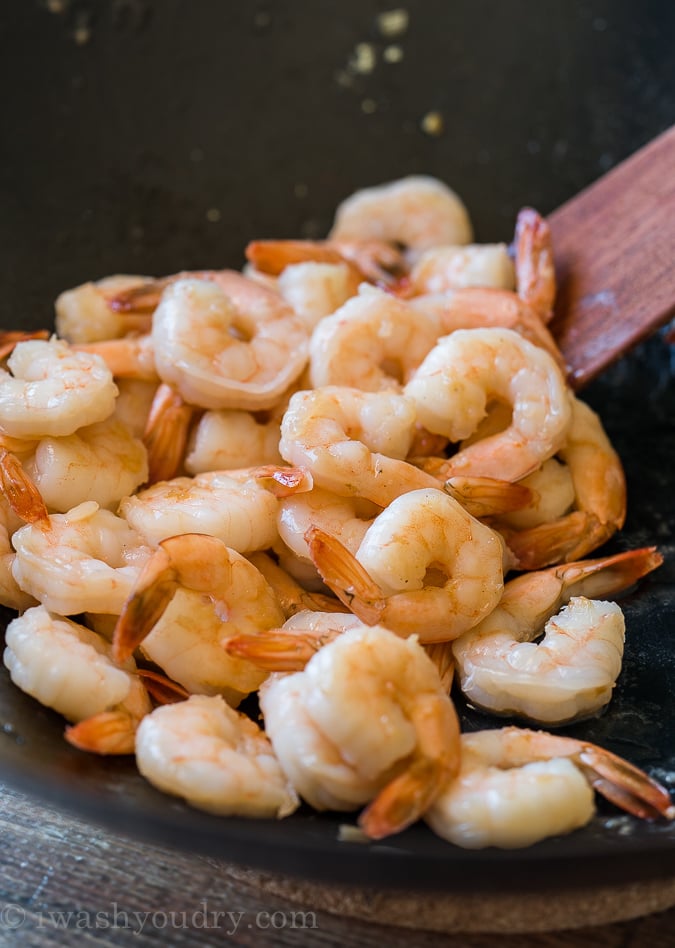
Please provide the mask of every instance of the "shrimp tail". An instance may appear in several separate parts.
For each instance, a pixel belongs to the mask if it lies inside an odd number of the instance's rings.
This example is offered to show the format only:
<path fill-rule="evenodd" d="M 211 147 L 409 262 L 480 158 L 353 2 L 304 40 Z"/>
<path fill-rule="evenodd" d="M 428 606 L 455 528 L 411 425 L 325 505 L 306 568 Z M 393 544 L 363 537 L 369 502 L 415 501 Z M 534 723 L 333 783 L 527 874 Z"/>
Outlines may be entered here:
<path fill-rule="evenodd" d="M 159 481 L 168 480 L 175 476 L 183 460 L 190 422 L 195 409 L 185 403 L 180 395 L 168 384 L 162 383 L 158 388 L 151 406 L 143 437 L 148 456 L 148 484 L 153 484 Z"/>
<path fill-rule="evenodd" d="M 111 310 L 122 313 L 151 314 L 157 308 L 163 292 L 170 280 L 149 280 L 144 283 L 121 291 L 112 296 L 108 300 L 108 305 Z"/>
<path fill-rule="evenodd" d="M 337 630 L 318 634 L 309 632 L 286 632 L 280 629 L 248 635 L 237 635 L 225 640 L 223 646 L 226 652 L 233 656 L 250 662 L 260 668 L 274 672 L 288 672 L 301 671 L 317 651 L 340 634 Z"/>
<path fill-rule="evenodd" d="M 306 467 L 290 467 L 281 465 L 267 464 L 251 469 L 250 475 L 257 483 L 278 498 L 282 498 L 296 494 L 310 491 L 313 486 L 313 477 Z"/>
<path fill-rule="evenodd" d="M 520 210 L 517 218 L 515 236 L 515 265 L 518 296 L 535 310 L 545 324 L 552 318 L 556 289 L 556 281 L 553 257 L 551 234 L 547 221 L 534 209 L 527 207 Z"/>
<path fill-rule="evenodd" d="M 612 803 L 631 814 L 642 819 L 651 820 L 662 818 L 670 820 L 675 819 L 675 808 L 667 790 L 641 770 L 624 759 L 592 744 L 584 744 L 574 759 L 593 788 Z"/>
<path fill-rule="evenodd" d="M 472 516 L 479 518 L 498 515 L 522 509 L 532 503 L 534 492 L 525 485 L 488 477 L 453 476 L 443 482 L 446 492 L 460 503 Z"/>
<path fill-rule="evenodd" d="M 624 590 L 655 569 L 663 563 L 663 558 L 654 545 L 624 552 L 610 556 L 593 559 L 581 560 L 561 566 L 556 572 L 565 587 L 576 584 L 577 594 L 595 598 Z"/>
<path fill-rule="evenodd" d="M 113 656 L 117 662 L 124 662 L 149 634 L 166 610 L 178 587 L 178 574 L 165 550 L 160 548 L 145 564 L 139 576 L 135 589 L 125 603 L 114 630 L 113 637 Z"/>
<path fill-rule="evenodd" d="M 386 608 L 386 600 L 381 589 L 372 579 L 353 554 L 336 538 L 313 525 L 304 534 L 312 561 L 326 584 L 348 608 L 352 610 L 365 624 L 374 625 L 379 622 Z"/>
<path fill-rule="evenodd" d="M 17 457 L 6 449 L 0 449 L 0 485 L 14 513 L 27 523 L 35 523 L 39 521 L 49 522 L 49 515 L 43 499 L 36 485 L 26 473 Z"/>
<path fill-rule="evenodd" d="M 107 756 L 133 754 L 135 749 L 135 735 L 139 721 L 125 710 L 114 710 L 102 712 L 65 729 L 65 738 L 71 745 L 81 750 Z"/>
<path fill-rule="evenodd" d="M 178 702 L 189 698 L 190 694 L 184 687 L 166 676 L 160 673 L 150 669 L 142 669 L 138 668 L 137 674 L 144 684 L 147 691 L 157 704 L 162 705 Z"/>
<path fill-rule="evenodd" d="M 440 777 L 443 771 L 439 763 L 430 759 L 418 759 L 408 769 L 390 782 L 361 813 L 358 820 L 359 826 L 369 838 L 378 840 L 402 831 L 420 818 L 428 809 L 434 801 L 440 789 Z"/>
<path fill-rule="evenodd" d="M 27 341 L 33 339 L 49 340 L 50 334 L 48 330 L 28 331 L 21 331 L 8 330 L 4 331 L 0 331 L 0 360 L 9 356 L 19 342 Z"/>
<path fill-rule="evenodd" d="M 603 524 L 593 515 L 583 511 L 575 511 L 553 521 L 522 530 L 498 529 L 516 559 L 516 568 L 523 570 L 537 570 L 557 563 L 574 561 L 595 549 L 608 539 L 615 530 L 607 524 Z"/>
<path fill-rule="evenodd" d="M 340 252 L 324 243 L 313 241 L 289 240 L 258 240 L 249 242 L 245 249 L 245 257 L 258 271 L 274 276 L 279 276 L 287 266 L 304 262 L 314 262 L 336 264 L 344 262 L 344 258 Z"/>

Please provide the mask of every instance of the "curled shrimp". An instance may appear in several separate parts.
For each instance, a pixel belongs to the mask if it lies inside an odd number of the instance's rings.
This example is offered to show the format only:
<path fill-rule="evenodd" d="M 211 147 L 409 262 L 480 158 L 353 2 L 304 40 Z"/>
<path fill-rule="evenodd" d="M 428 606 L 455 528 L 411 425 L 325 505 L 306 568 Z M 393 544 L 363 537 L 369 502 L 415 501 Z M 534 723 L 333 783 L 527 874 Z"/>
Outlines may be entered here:
<path fill-rule="evenodd" d="M 257 410 L 271 408 L 301 373 L 307 360 L 308 333 L 291 308 L 275 293 L 233 271 L 213 273 L 213 279 L 181 279 L 166 286 L 153 316 L 152 338 L 157 369 L 162 380 L 172 385 L 188 403 L 211 409 L 231 408 Z"/>
<path fill-rule="evenodd" d="M 134 529 L 153 545 L 169 537 L 190 533 L 203 533 L 219 538 L 228 546 L 242 553 L 268 548 L 278 539 L 276 524 L 278 497 L 299 490 L 306 490 L 312 485 L 304 470 L 272 465 L 237 471 L 212 471 L 197 475 L 193 478 L 181 477 L 159 482 L 142 491 L 121 501 L 120 512 Z"/>
<path fill-rule="evenodd" d="M 626 512 L 626 486 L 622 463 L 605 432 L 599 417 L 590 407 L 577 398 L 571 397 L 572 419 L 566 442 L 556 455 L 565 465 L 571 481 L 572 497 L 566 509 L 557 517 L 550 517 L 518 530 L 521 521 L 517 516 L 505 518 L 506 528 L 498 526 L 521 569 L 538 569 L 555 562 L 572 561 L 584 556 L 608 540 L 624 523 Z M 554 493 L 547 489 L 546 497 Z"/>
<path fill-rule="evenodd" d="M 15 684 L 42 704 L 59 712 L 71 722 L 86 722 L 86 728 L 68 729 L 67 736 L 75 745 L 87 733 L 87 749 L 104 754 L 133 753 L 136 727 L 143 716 L 151 711 L 151 705 L 147 692 L 137 675 L 134 661 L 130 658 L 121 666 L 113 662 L 110 645 L 98 635 L 80 624 L 52 614 L 42 604 L 31 608 L 9 623 L 6 630 L 3 660 Z"/>
<path fill-rule="evenodd" d="M 366 623 L 383 625 L 400 635 L 417 634 L 422 642 L 449 641 L 480 622 L 498 603 L 503 589 L 503 547 L 496 533 L 472 517 L 452 498 L 438 488 L 405 493 L 392 502 L 369 526 L 355 556 L 334 538 L 313 526 L 307 535 L 311 556 L 325 582 L 346 605 Z"/>
<path fill-rule="evenodd" d="M 205 412 L 199 419 L 190 434 L 185 461 L 185 470 L 193 475 L 209 471 L 249 467 L 258 464 L 282 464 L 282 459 L 278 449 L 282 413 L 275 408 L 265 417 L 261 418 L 250 412 L 236 409 Z"/>
<path fill-rule="evenodd" d="M 255 632 L 282 625 L 284 614 L 272 590 L 258 569 L 242 556 L 214 537 L 194 533 L 164 539 L 146 563 L 121 611 L 113 636 L 113 654 L 122 661 L 138 647 L 170 677 L 191 692 L 223 695 L 233 706 L 260 685 L 265 676 L 256 666 L 228 655 L 223 648 L 223 641 L 232 635 Z"/>
<path fill-rule="evenodd" d="M 661 564 L 662 558 L 652 547 L 592 560 L 584 560 L 540 571 L 525 573 L 506 583 L 501 601 L 489 616 L 452 643 L 462 691 L 470 702 L 496 713 L 521 715 L 531 720 L 548 724 L 559 724 L 597 712 L 609 701 L 621 667 L 624 639 L 624 619 L 620 608 L 612 603 L 590 601 L 599 597 L 618 593 Z M 557 612 L 564 603 L 571 603 L 561 612 Z M 545 637 L 535 644 L 543 629 Z"/>
<path fill-rule="evenodd" d="M 347 263 L 327 263 L 307 262 L 296 264 L 286 267 L 277 280 L 277 289 L 281 296 L 291 307 L 310 333 L 315 329 L 322 319 L 334 312 L 356 293 L 361 282 L 360 275 Z"/>
<path fill-rule="evenodd" d="M 414 310 L 406 303 L 376 288 L 367 287 L 331 315 L 322 320 L 313 333 L 310 344 L 309 380 L 314 388 L 329 385 L 343 385 L 369 391 L 391 390 L 400 391 L 403 383 L 407 382 L 441 335 L 440 321 Z"/>
<path fill-rule="evenodd" d="M 515 481 L 521 479 L 558 451 L 565 441 L 571 422 L 571 407 L 564 378 L 552 357 L 511 330 L 505 329 L 476 329 L 457 331 L 439 341 L 404 389 L 404 394 L 415 403 L 419 420 L 428 430 L 445 435 L 453 442 L 469 436 L 486 415 L 486 407 L 491 400 L 504 401 L 512 406 L 511 424 L 500 433 L 482 439 L 461 450 L 448 461 L 447 474 L 492 477 Z"/>
<path fill-rule="evenodd" d="M 358 822 L 369 837 L 378 839 L 401 830 L 421 816 L 443 786 L 458 770 L 459 728 L 454 708 L 440 681 L 436 668 L 414 637 L 405 640 L 380 627 L 348 629 L 315 653 L 302 672 L 269 678 L 259 692 L 267 732 L 283 769 L 300 796 L 317 809 L 351 810 L 368 803 Z"/>
<path fill-rule="evenodd" d="M 339 205 L 329 237 L 330 241 L 347 241 L 380 240 L 402 245 L 414 254 L 438 245 L 469 243 L 472 237 L 472 228 L 466 208 L 457 195 L 443 183 L 429 176 L 413 175 L 386 184 L 357 191 Z"/>
<path fill-rule="evenodd" d="M 341 386 L 325 386 L 319 389 L 297 392 L 291 398 L 281 424 L 280 454 L 291 464 L 307 467 L 317 486 L 342 496 L 360 496 L 382 507 L 402 493 L 425 487 L 437 487 L 437 480 L 403 460 L 407 456 L 415 433 L 416 415 L 412 401 L 399 394 L 386 392 L 365 392 Z"/>
<path fill-rule="evenodd" d="M 21 589 L 41 602 L 52 612 L 65 616 L 89 612 L 119 614 L 143 563 L 151 551 L 126 521 L 88 500 L 64 514 L 52 514 L 46 519 L 22 527 L 14 533 L 12 540 L 16 553 L 12 568 L 14 578 Z"/>
<path fill-rule="evenodd" d="M 547 837 L 567 833 L 587 824 L 594 814 L 593 788 L 623 810 L 643 819 L 675 818 L 675 810 L 665 789 L 629 762 L 591 743 L 566 737 L 514 727 L 467 733 L 461 736 L 461 765 L 458 777 L 448 783 L 425 814 L 425 820 L 438 835 L 459 846 L 470 849 L 492 846 L 507 848 L 525 847 Z"/>
<path fill-rule="evenodd" d="M 518 295 L 537 312 L 544 323 L 549 322 L 552 317 L 556 290 L 556 282 L 550 229 L 547 223 L 538 212 L 531 208 L 524 208 L 518 213 L 515 237 L 515 268 Z"/>
<path fill-rule="evenodd" d="M 32 340 L 18 343 L 7 361 L 8 371 L 0 368 L 0 431 L 14 438 L 39 438 L 47 436 L 63 436 L 71 434 L 81 427 L 104 420 L 114 412 L 117 390 L 108 367 L 98 356 L 75 352 L 64 341 L 53 338 L 49 340 Z"/>
<path fill-rule="evenodd" d="M 57 334 L 62 338 L 72 343 L 84 344 L 119 338 L 131 333 L 150 331 L 150 319 L 147 314 L 121 311 L 114 306 L 114 300 L 119 294 L 145 284 L 147 277 L 126 275 L 115 275 L 93 282 L 88 282 L 63 292 L 57 298 L 55 304 L 55 323 Z"/>
<path fill-rule="evenodd" d="M 141 721 L 136 740 L 136 759 L 139 771 L 148 781 L 161 790 L 184 799 L 191 805 L 211 813 L 249 817 L 286 817 L 298 807 L 298 798 L 282 771 L 267 737 L 251 719 L 229 707 L 220 696 L 195 695 L 184 701 L 158 708 Z"/>

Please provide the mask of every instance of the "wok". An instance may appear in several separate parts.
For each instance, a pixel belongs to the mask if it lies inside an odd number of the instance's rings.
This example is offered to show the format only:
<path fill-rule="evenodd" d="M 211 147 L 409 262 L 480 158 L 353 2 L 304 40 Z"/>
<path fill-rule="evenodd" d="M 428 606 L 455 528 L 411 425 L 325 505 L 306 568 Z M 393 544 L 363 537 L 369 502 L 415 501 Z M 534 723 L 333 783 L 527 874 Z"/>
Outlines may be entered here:
<path fill-rule="evenodd" d="M 418 171 L 444 179 L 464 197 L 480 241 L 510 240 L 517 208 L 528 203 L 547 213 L 672 123 L 675 117 L 675 73 L 670 62 L 675 10 L 669 3 L 554 0 L 544 6 L 525 2 L 403 2 L 410 21 L 403 35 L 384 36 L 377 16 L 398 5 L 370 0 L 238 3 L 177 0 L 5 0 L 0 11 L 0 67 L 4 89 L 0 175 L 0 325 L 7 328 L 51 326 L 54 296 L 68 286 L 116 272 L 169 273 L 182 269 L 241 265 L 243 245 L 253 237 L 320 236 L 329 228 L 335 205 L 354 189 Z M 157 793 L 136 774 L 131 762 L 92 759 L 62 742 L 62 720 L 13 689 L 4 671 L 0 683 L 0 753 L 2 778 L 123 831 L 267 868 L 336 881 L 470 888 L 583 884 L 591 879 L 636 879 L 675 870 L 675 831 L 669 826 L 638 824 L 603 805 L 589 828 L 517 853 L 459 851 L 418 825 L 396 839 L 364 847 L 338 842 L 339 817 L 301 812 L 279 823 L 215 819 Z M 608 372 L 584 394 L 602 416 L 627 469 L 630 513 L 624 530 L 606 552 L 657 542 L 666 564 L 622 600 L 629 631 L 624 669 L 609 712 L 565 731 L 594 740 L 646 767 L 671 787 L 675 784 L 675 649 L 671 632 L 675 612 L 674 509 L 669 477 L 675 455 L 673 389 L 668 346 L 657 336 Z M 462 706 L 465 727 L 488 726 L 493 720 Z M 441 115 L 443 129 L 426 124 L 429 113 Z"/>

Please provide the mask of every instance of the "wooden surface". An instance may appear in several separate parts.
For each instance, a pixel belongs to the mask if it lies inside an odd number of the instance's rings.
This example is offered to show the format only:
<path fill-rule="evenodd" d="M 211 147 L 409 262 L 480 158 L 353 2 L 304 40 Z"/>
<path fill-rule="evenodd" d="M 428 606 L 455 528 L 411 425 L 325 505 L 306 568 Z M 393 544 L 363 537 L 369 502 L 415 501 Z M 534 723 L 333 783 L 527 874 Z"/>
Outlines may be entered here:
<path fill-rule="evenodd" d="M 675 131 L 673 127 L 554 212 L 548 219 L 551 229 L 558 286 L 555 315 L 551 328 L 570 367 L 570 380 L 573 387 L 580 388 L 597 375 L 612 361 L 667 321 L 675 312 L 675 270 L 672 265 L 675 252 Z"/>
<path fill-rule="evenodd" d="M 412 909 L 405 928 L 386 926 L 348 917 L 337 902 L 334 915 L 321 905 L 288 899 L 278 894 L 284 887 L 277 876 L 267 883 L 264 876 L 208 858 L 142 844 L 109 833 L 4 788 L 0 840 L 0 945 L 45 946 L 74 944 L 98 946 L 199 945 L 285 946 L 298 945 L 409 948 L 435 948 L 442 945 L 455 948 L 568 948 L 591 945 L 596 948 L 671 948 L 675 942 L 675 909 L 619 923 L 537 934 L 435 933 L 421 930 L 425 923 L 424 911 Z M 477 914 L 488 910 L 488 903 L 476 898 L 473 902 Z M 541 914 L 551 911 L 552 901 L 541 900 Z"/>

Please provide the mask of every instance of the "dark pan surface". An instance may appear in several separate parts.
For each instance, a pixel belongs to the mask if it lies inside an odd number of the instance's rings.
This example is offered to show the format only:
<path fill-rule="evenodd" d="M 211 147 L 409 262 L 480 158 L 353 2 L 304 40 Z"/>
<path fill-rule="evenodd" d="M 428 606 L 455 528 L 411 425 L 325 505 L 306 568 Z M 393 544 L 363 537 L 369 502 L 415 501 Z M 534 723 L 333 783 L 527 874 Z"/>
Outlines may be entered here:
<path fill-rule="evenodd" d="M 509 239 L 517 207 L 528 202 L 547 212 L 675 121 L 675 80 L 670 63 L 675 7 L 663 4 L 553 2 L 533 20 L 533 4 L 407 3 L 410 25 L 398 42 L 404 59 L 358 75 L 348 65 L 356 43 L 369 42 L 380 56 L 386 45 L 374 17 L 396 4 L 343 2 L 338 16 L 328 2 L 223 3 L 135 0 L 61 4 L 6 0 L 0 13 L 0 70 L 3 92 L 2 161 L 0 165 L 0 326 L 7 328 L 50 326 L 55 294 L 79 282 L 114 272 L 168 273 L 182 268 L 241 265 L 243 244 L 252 237 L 324 234 L 336 203 L 356 188 L 417 171 L 441 176 L 466 199 L 480 240 Z M 338 842 L 339 816 L 299 813 L 279 823 L 210 818 L 152 790 L 126 761 L 97 760 L 72 750 L 62 739 L 63 721 L 14 689 L 3 669 L 0 679 L 0 757 L 3 779 L 123 832 L 258 866 L 326 880 L 458 889 L 559 886 L 662 875 L 675 869 L 675 827 L 638 823 L 603 804 L 589 828 L 518 852 L 462 852 L 418 826 L 387 842 L 365 846 Z M 675 509 L 672 490 L 674 391 L 668 345 L 658 336 L 608 373 L 584 394 L 602 417 L 626 467 L 630 498 L 627 526 L 606 552 L 657 543 L 666 564 L 622 599 L 628 630 L 624 668 L 611 707 L 602 717 L 566 730 L 626 756 L 675 789 L 675 642 Z M 418 123 L 431 110 L 443 113 L 444 134 L 427 136 Z M 494 720 L 462 707 L 466 728 L 490 726 Z"/>

